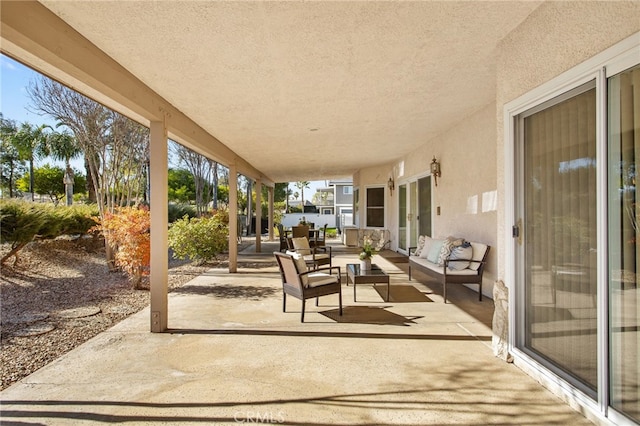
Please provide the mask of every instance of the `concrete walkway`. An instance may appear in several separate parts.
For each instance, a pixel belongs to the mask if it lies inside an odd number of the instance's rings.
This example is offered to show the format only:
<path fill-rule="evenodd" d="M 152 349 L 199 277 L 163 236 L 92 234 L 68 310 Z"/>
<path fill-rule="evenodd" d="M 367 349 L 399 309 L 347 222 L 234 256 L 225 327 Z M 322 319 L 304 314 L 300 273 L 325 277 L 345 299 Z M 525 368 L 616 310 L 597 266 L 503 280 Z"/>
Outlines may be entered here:
<path fill-rule="evenodd" d="M 242 252 L 237 275 L 215 268 L 169 295 L 169 333 L 155 334 L 149 333 L 149 309 L 139 312 L 2 392 L 2 424 L 82 425 L 99 423 L 224 425 L 242 423 L 266 423 L 292 425 L 583 425 L 592 424 L 517 368 L 492 356 L 490 327 L 493 305 L 490 298 L 478 303 L 476 292 L 454 285 L 448 295 L 452 303 L 443 304 L 440 287 L 422 277 L 409 283 L 405 265 L 376 255 L 374 261 L 391 274 L 392 300 L 385 303 L 373 285 L 358 286 L 358 303 L 353 303 L 353 287 L 343 284 L 344 318 L 334 322 L 338 296 L 321 297 L 319 308 L 308 302 L 305 324 L 300 324 L 300 300 L 290 298 L 283 314 L 279 275 L 272 255 L 273 243 L 263 243 L 263 255 L 252 254 L 253 247 Z M 335 264 L 342 265 L 356 261 L 356 254 L 343 250 L 335 255 Z"/>

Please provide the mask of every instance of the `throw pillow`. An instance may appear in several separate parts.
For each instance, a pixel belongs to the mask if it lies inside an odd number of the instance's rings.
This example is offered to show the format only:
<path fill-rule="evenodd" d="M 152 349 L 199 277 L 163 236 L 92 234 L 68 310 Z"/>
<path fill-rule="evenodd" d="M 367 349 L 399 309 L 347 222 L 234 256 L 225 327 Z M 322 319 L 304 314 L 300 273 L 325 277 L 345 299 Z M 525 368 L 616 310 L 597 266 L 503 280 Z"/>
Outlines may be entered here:
<path fill-rule="evenodd" d="M 307 238 L 305 237 L 298 237 L 296 238 L 292 238 L 292 241 L 295 251 L 301 255 L 307 255 L 311 254 L 311 252 L 309 242 Z"/>
<path fill-rule="evenodd" d="M 473 252 L 472 246 L 469 242 L 465 242 L 461 245 L 455 246 L 452 250 L 449 259 L 448 268 L 451 270 L 461 270 L 469 267 Z M 457 259 L 464 259 L 462 260 L 455 260 Z"/>
<path fill-rule="evenodd" d="M 437 263 L 438 259 L 444 240 L 437 240 L 433 239 L 432 244 L 427 257 L 427 260 L 432 263 Z"/>
<path fill-rule="evenodd" d="M 425 236 L 420 235 L 418 239 L 418 244 L 416 249 L 414 253 L 415 256 L 420 256 L 424 249 L 425 240 Z"/>
<path fill-rule="evenodd" d="M 425 236 L 424 246 L 422 251 L 419 256 L 421 258 L 428 258 L 429 253 L 434 242 L 434 241 L 431 237 Z"/>
<path fill-rule="evenodd" d="M 444 265 L 444 262 L 449 256 L 453 247 L 452 241 L 448 238 L 446 238 L 443 242 L 442 246 L 437 258 L 436 263 L 439 265 Z"/>
<path fill-rule="evenodd" d="M 436 263 L 439 265 L 444 265 L 444 263 L 449 257 L 453 248 L 460 245 L 464 243 L 464 238 L 452 237 L 450 236 L 445 239 L 440 252 Z"/>

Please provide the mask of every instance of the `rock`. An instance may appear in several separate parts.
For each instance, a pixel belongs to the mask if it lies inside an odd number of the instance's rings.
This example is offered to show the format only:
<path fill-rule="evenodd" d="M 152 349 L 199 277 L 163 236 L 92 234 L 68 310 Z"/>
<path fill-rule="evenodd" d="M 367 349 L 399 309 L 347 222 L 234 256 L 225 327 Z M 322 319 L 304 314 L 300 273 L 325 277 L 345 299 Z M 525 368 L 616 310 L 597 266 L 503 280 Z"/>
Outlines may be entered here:
<path fill-rule="evenodd" d="M 49 323 L 39 323 L 35 324 L 28 325 L 17 330 L 12 333 L 14 336 L 21 337 L 27 337 L 36 336 L 50 332 L 54 330 L 55 326 Z"/>
<path fill-rule="evenodd" d="M 497 280 L 493 289 L 493 296 L 495 308 L 492 324 L 493 335 L 492 338 L 492 346 L 494 355 L 499 358 L 507 362 L 512 362 L 513 358 L 508 349 L 509 312 L 508 309 L 508 289 L 505 285 L 502 280 Z"/>
<path fill-rule="evenodd" d="M 69 309 L 58 312 L 57 316 L 61 318 L 65 318 L 69 319 L 76 318 L 80 318 L 95 315 L 101 312 L 101 309 L 97 306 L 89 306 L 85 307 L 82 307 Z"/>
<path fill-rule="evenodd" d="M 6 320 L 7 323 L 18 324 L 27 324 L 37 322 L 48 318 L 50 314 L 42 312 L 28 312 L 19 314 L 12 318 Z"/>

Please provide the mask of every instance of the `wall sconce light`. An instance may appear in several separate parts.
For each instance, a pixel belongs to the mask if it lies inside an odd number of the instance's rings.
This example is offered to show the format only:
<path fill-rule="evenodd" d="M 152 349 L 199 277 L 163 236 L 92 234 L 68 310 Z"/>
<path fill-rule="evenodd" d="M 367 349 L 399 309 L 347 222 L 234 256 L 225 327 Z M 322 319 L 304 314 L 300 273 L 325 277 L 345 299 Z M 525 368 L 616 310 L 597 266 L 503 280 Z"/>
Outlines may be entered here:
<path fill-rule="evenodd" d="M 434 178 L 435 186 L 437 186 L 437 178 L 441 176 L 440 163 L 436 160 L 435 155 L 430 165 L 431 174 Z"/>
<path fill-rule="evenodd" d="M 395 189 L 395 185 L 394 181 L 392 177 L 390 177 L 387 183 L 388 187 L 390 191 L 390 194 L 393 195 L 393 190 Z"/>

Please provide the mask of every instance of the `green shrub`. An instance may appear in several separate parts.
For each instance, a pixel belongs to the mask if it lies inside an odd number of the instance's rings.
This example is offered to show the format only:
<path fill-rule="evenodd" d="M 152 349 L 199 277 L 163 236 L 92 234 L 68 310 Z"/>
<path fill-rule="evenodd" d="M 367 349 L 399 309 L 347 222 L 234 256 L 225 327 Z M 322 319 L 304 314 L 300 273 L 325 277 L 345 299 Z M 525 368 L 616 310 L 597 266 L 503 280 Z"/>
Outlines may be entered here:
<path fill-rule="evenodd" d="M 42 212 L 43 221 L 37 235 L 38 238 L 47 239 L 53 239 L 61 235 L 62 235 L 63 223 L 63 216 L 52 204 L 37 204 L 32 207 L 38 209 Z"/>
<path fill-rule="evenodd" d="M 199 263 L 205 263 L 216 259 L 216 256 L 228 249 L 228 212 L 221 210 L 208 217 L 194 218 L 190 218 L 186 216 L 181 219 L 174 222 L 170 228 L 168 234 L 169 246 L 173 249 L 175 257 L 182 259 L 188 258 Z"/>
<path fill-rule="evenodd" d="M 335 228 L 327 228 L 326 233 L 326 238 L 336 238 L 337 234 L 337 229 Z"/>
<path fill-rule="evenodd" d="M 12 200 L 8 201 L 0 201 L 0 242 L 10 244 L 11 250 L 0 259 L 0 264 L 4 265 L 10 257 L 14 256 L 14 264 L 18 262 L 18 252 L 27 244 L 32 241 L 39 232 L 46 220 L 44 210 L 35 208 L 33 204 L 25 202 Z"/>
<path fill-rule="evenodd" d="M 169 203 L 168 208 L 168 219 L 169 223 L 173 223 L 179 219 L 184 218 L 186 215 L 190 218 L 196 217 L 196 212 L 195 207 L 187 204 L 177 204 Z"/>
<path fill-rule="evenodd" d="M 72 235 L 80 235 L 85 234 L 96 224 L 93 218 L 98 216 L 98 211 L 96 206 L 76 205 L 67 207 L 61 206 L 56 207 L 50 204 L 39 204 L 17 200 L 1 200 L 0 205 L 0 242 L 11 244 L 11 250 L 0 260 L 0 264 L 4 264 L 11 256 L 15 257 L 14 265 L 18 260 L 18 252 L 27 244 L 36 238 L 55 238 L 65 234 Z"/>
<path fill-rule="evenodd" d="M 92 227 L 96 225 L 96 221 L 99 216 L 99 211 L 96 204 L 84 205 L 80 204 L 67 207 L 65 206 L 58 206 L 55 211 L 56 211 L 62 223 L 61 230 L 61 234 L 72 235 L 86 235 Z"/>

